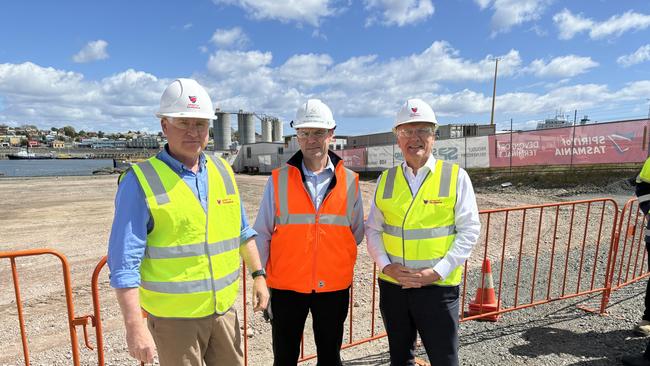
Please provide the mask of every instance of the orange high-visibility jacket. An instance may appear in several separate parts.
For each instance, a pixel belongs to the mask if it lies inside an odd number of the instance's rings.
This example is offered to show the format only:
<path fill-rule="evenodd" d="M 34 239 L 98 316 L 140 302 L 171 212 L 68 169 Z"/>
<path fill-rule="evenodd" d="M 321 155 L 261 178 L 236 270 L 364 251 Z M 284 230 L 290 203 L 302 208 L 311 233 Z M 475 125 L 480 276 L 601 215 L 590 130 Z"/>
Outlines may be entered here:
<path fill-rule="evenodd" d="M 335 174 L 330 185 L 330 189 L 317 211 L 303 182 L 300 164 L 303 155 L 299 151 L 286 165 L 272 172 L 275 206 L 275 229 L 271 238 L 269 259 L 267 263 L 267 282 L 270 288 L 296 291 L 303 293 L 336 291 L 348 288 L 351 284 L 357 252 L 357 246 L 351 227 L 354 203 L 358 194 L 358 175 L 343 166 L 343 161 L 331 152 L 330 157 L 335 165 Z"/>

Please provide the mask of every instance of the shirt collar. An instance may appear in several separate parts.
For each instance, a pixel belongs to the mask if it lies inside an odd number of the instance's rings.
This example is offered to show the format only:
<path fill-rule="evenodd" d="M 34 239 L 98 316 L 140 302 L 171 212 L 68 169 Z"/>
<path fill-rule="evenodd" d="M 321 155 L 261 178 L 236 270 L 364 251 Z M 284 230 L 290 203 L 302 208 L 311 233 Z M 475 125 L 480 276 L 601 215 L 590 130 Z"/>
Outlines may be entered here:
<path fill-rule="evenodd" d="M 435 169 L 436 161 L 435 157 L 431 154 L 422 168 L 418 169 L 418 175 L 422 172 L 424 167 L 428 168 L 429 171 L 433 172 Z M 413 170 L 412 168 L 408 166 L 406 161 L 403 161 L 402 164 L 403 170 L 405 173 L 409 172 L 412 176 L 413 174 Z"/>
<path fill-rule="evenodd" d="M 305 175 L 310 176 L 315 176 L 316 174 L 307 168 L 304 163 L 304 158 L 301 163 L 302 170 Z M 329 156 L 328 157 L 327 163 L 323 171 L 328 170 L 334 172 L 334 166 Z"/>
<path fill-rule="evenodd" d="M 173 170 L 180 175 L 184 171 L 192 172 L 182 163 L 170 155 L 168 148 L 168 144 L 166 144 L 163 150 L 160 151 L 157 155 L 158 158 L 164 162 Z M 205 168 L 206 160 L 204 153 L 202 152 L 199 157 L 199 171 L 196 173 L 201 172 Z"/>

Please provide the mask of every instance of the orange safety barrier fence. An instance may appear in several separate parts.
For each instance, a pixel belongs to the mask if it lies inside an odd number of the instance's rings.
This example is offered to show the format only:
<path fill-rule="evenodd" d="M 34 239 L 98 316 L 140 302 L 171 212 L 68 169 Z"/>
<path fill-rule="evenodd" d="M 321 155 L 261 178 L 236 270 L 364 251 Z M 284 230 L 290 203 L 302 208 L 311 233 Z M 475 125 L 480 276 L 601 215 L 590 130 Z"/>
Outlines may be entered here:
<path fill-rule="evenodd" d="M 589 311 L 604 313 L 612 291 L 650 275 L 644 271 L 646 258 L 643 241 L 644 219 L 633 199 L 627 202 L 619 216 L 617 202 L 607 198 L 480 211 L 482 231 L 471 258 L 465 263 L 460 302 L 460 322 L 477 319 L 494 319 L 498 315 L 555 301 L 593 294 L 602 293 L 602 298 L 595 308 L 582 308 Z M 13 257 L 49 253 L 58 256 L 63 264 L 73 357 L 77 366 L 79 355 L 75 325 L 83 325 L 87 348 L 92 349 L 88 341 L 85 327 L 89 319 L 95 328 L 98 364 L 103 366 L 105 361 L 98 283 L 99 275 L 106 262 L 105 256 L 97 265 L 92 275 L 92 291 L 94 315 L 75 318 L 69 281 L 69 268 L 63 255 L 51 250 L 32 251 L 0 252 L 0 258 L 11 258 L 26 366 L 29 359 L 14 261 Z M 383 327 L 377 324 L 377 269 L 374 263 L 371 276 L 368 264 L 358 261 L 354 279 L 373 284 L 360 289 L 370 289 L 370 303 L 358 299 L 357 289 L 352 284 L 346 331 L 344 349 L 386 337 Z M 243 275 L 242 298 L 245 362 L 248 366 L 250 348 L 248 332 L 252 319 L 246 303 L 248 295 L 247 275 Z M 488 282 L 497 304 L 481 304 L 487 296 L 476 296 L 472 314 L 465 313 L 477 289 L 485 287 Z M 306 353 L 304 341 L 301 347 L 300 362 L 315 358 L 316 353 Z M 365 326 L 354 318 L 358 312 L 369 323 Z M 492 274 L 485 270 L 485 261 L 491 262 Z M 244 264 L 242 274 L 247 272 Z M 270 338 L 262 341 L 270 343 Z"/>
<path fill-rule="evenodd" d="M 481 268 L 485 260 L 491 260 L 494 273 L 496 300 L 496 311 L 488 306 L 472 315 L 461 313 L 461 321 L 477 319 L 489 319 L 500 314 L 548 303 L 554 301 L 597 293 L 604 294 L 596 309 L 582 308 L 588 311 L 604 313 L 606 303 L 605 299 L 608 294 L 611 254 L 615 250 L 614 241 L 618 216 L 618 206 L 611 198 L 595 199 L 481 211 L 482 233 L 471 258 L 466 262 L 461 299 L 463 310 L 468 304 L 468 297 L 472 297 L 475 290 L 485 283 L 486 278 Z M 474 308 L 483 307 L 479 302 Z"/>
<path fill-rule="evenodd" d="M 645 244 L 645 235 L 647 219 L 640 209 L 636 198 L 632 198 L 626 202 L 621 212 L 618 229 L 614 240 L 616 247 L 613 252 L 611 278 L 611 290 L 614 291 L 624 286 L 650 276 L 647 266 L 648 260 Z"/>
<path fill-rule="evenodd" d="M 88 348 L 92 348 L 88 341 L 86 325 L 90 319 L 95 326 L 92 316 L 87 316 L 75 317 L 71 280 L 70 267 L 66 257 L 62 254 L 55 250 L 47 249 L 31 249 L 29 250 L 5 251 L 0 251 L 0 259 L 5 258 L 10 259 L 19 324 L 22 344 L 24 361 L 26 366 L 30 366 L 29 348 L 20 291 L 20 287 L 18 273 L 16 263 L 16 258 L 21 257 L 36 256 L 48 254 L 56 256 L 61 261 L 65 296 L 67 311 L 67 320 L 72 350 L 72 357 L 73 365 L 77 366 L 80 365 L 78 339 L 76 326 L 81 325 L 83 327 L 85 343 Z"/>

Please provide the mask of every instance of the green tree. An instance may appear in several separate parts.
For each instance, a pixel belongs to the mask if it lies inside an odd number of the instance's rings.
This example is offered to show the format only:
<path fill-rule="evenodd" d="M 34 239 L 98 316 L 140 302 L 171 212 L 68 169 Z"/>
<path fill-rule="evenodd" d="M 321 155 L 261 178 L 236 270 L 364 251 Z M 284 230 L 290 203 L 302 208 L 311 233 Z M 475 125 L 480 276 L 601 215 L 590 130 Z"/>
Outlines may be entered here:
<path fill-rule="evenodd" d="M 66 136 L 73 138 L 77 136 L 76 130 L 71 126 L 64 126 L 63 129 Z"/>

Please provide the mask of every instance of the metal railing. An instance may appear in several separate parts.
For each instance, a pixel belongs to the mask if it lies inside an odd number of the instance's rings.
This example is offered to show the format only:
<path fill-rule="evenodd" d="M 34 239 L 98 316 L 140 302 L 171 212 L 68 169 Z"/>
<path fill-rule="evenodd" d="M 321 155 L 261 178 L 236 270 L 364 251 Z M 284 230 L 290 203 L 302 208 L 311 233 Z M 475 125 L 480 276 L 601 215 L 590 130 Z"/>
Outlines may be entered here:
<path fill-rule="evenodd" d="M 474 249 L 474 254 L 465 264 L 460 303 L 461 307 L 460 322 L 468 321 L 528 308 L 560 300 L 601 293 L 601 302 L 593 308 L 580 307 L 588 311 L 604 313 L 612 291 L 649 276 L 645 263 L 647 259 L 644 244 L 644 218 L 635 199 L 628 201 L 619 215 L 617 203 L 609 198 L 596 199 L 480 211 L 482 230 L 480 238 Z M 65 256 L 53 250 L 44 249 L 9 252 L 0 252 L 0 258 L 9 258 L 11 262 L 25 364 L 29 366 L 29 354 L 15 261 L 16 257 L 46 254 L 56 255 L 62 263 L 73 363 L 79 365 L 79 351 L 76 326 L 83 325 L 86 347 L 93 349 L 85 329 L 88 323 L 95 327 L 96 347 L 98 365 L 105 365 L 104 344 L 99 289 L 99 275 L 106 263 L 106 257 L 102 258 L 93 270 L 92 283 L 93 314 L 75 318 L 70 280 L 70 269 Z M 370 289 L 369 331 L 364 334 L 356 328 L 362 326 L 355 317 L 355 302 L 359 289 L 351 287 L 346 343 L 341 348 L 346 349 L 385 337 L 386 333 L 377 326 L 377 267 L 373 264 L 372 287 L 364 286 L 360 290 Z M 488 259 L 492 262 L 496 310 L 487 312 L 479 302 L 480 313 L 472 315 L 465 313 L 474 289 L 482 288 L 487 281 L 483 263 Z M 250 313 L 246 303 L 248 294 L 247 277 L 243 276 L 242 297 L 245 361 L 248 365 L 250 344 L 248 334 Z M 303 341 L 300 356 L 300 362 L 315 358 L 316 354 L 306 353 Z M 368 275 L 357 271 L 356 276 Z M 244 264 L 242 274 L 247 270 Z"/>

